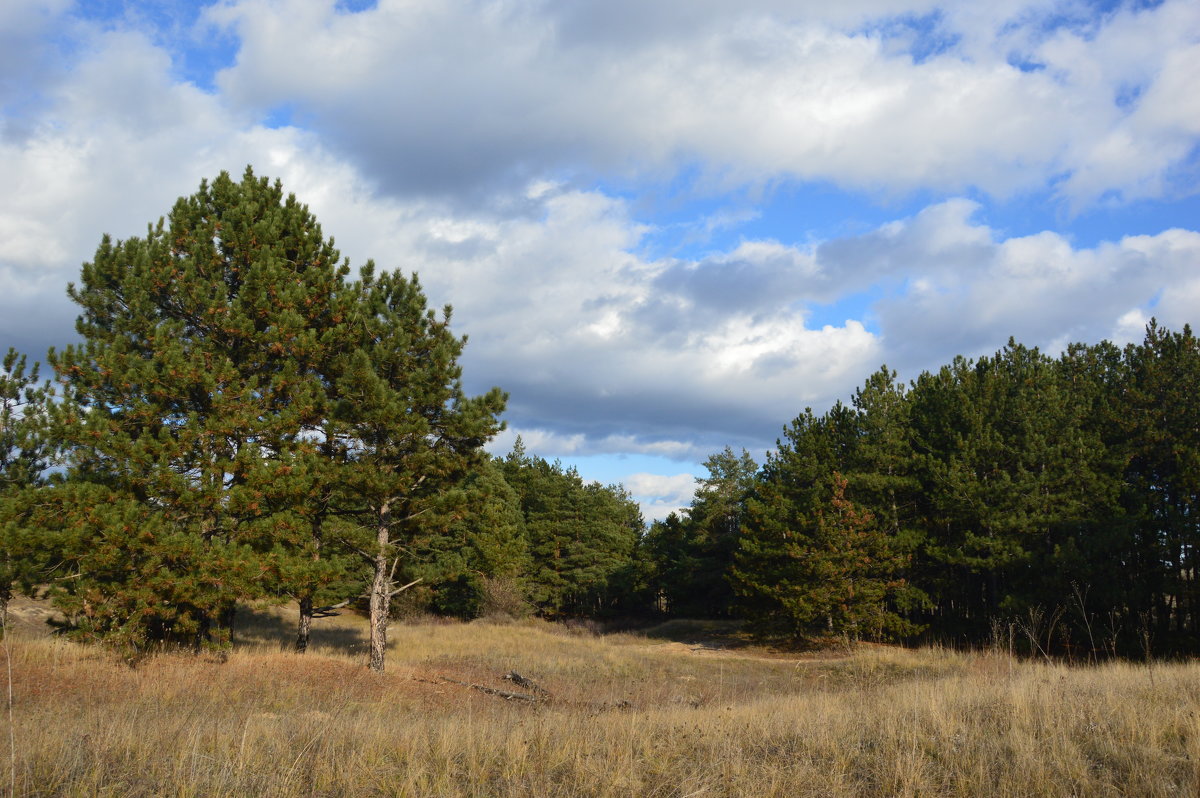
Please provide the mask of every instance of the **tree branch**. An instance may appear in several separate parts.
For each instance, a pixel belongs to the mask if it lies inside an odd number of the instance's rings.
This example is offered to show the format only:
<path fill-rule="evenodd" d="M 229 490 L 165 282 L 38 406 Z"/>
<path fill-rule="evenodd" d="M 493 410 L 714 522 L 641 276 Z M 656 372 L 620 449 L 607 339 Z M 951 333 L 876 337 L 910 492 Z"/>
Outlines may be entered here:
<path fill-rule="evenodd" d="M 359 596 L 336 604 L 316 608 L 312 610 L 312 617 L 316 618 L 321 617 L 330 617 L 334 611 L 347 606 Z"/>
<path fill-rule="evenodd" d="M 394 596 L 410 588 L 423 581 L 423 578 L 419 578 L 401 587 L 391 591 L 388 594 L 389 598 Z"/>

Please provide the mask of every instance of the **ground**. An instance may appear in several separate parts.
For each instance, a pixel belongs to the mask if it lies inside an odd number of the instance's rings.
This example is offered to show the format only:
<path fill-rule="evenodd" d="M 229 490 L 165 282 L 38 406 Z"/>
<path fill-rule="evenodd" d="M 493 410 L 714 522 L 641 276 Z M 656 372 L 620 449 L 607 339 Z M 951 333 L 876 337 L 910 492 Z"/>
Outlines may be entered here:
<path fill-rule="evenodd" d="M 995 653 L 875 647 L 799 655 L 745 646 L 726 629 L 677 622 L 639 633 L 607 634 L 538 621 L 453 623 L 428 619 L 398 623 L 392 629 L 387 673 L 373 674 L 365 668 L 365 622 L 351 613 L 320 620 L 308 655 L 290 653 L 292 610 L 262 607 L 244 613 L 238 647 L 224 664 L 205 656 L 159 655 L 131 668 L 110 652 L 45 636 L 37 625 L 43 608 L 21 602 L 10 640 L 14 703 L 12 743 L 0 745 L 0 784 L 15 783 L 16 795 L 574 796 L 1193 795 L 1200 785 L 1200 667 L 1193 663 L 1078 666 L 1018 661 Z M 537 684 L 544 693 L 503 678 L 514 671 Z M 521 693 L 539 700 L 507 698 L 501 693 Z"/>

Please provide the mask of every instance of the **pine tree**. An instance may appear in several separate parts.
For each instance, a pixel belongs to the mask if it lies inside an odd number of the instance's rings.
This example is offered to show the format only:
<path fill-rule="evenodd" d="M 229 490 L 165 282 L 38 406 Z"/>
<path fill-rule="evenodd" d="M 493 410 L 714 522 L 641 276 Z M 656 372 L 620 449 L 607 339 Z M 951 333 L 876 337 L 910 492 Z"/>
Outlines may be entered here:
<path fill-rule="evenodd" d="M 1129 642 L 1120 640 L 1120 631 L 1134 632 L 1136 613 L 1129 610 L 1136 605 L 1136 579 L 1132 573 L 1136 522 L 1126 502 L 1130 496 L 1125 476 L 1130 457 L 1130 415 L 1127 371 L 1122 350 L 1108 341 L 1093 345 L 1071 344 L 1055 364 L 1061 384 L 1070 397 L 1079 425 L 1070 433 L 1066 467 L 1083 472 L 1085 504 L 1076 523 L 1064 527 L 1053 542 L 1053 551 L 1042 568 L 1044 604 L 1052 605 L 1051 590 L 1059 603 L 1066 594 L 1070 608 L 1064 619 L 1073 629 L 1074 640 L 1087 641 L 1093 657 L 1120 648 L 1133 649 Z"/>
<path fill-rule="evenodd" d="M 915 446 L 922 456 L 919 470 L 927 520 L 923 572 L 932 580 L 928 587 L 946 618 L 941 628 L 975 641 L 985 638 L 995 620 L 1063 606 L 1073 581 L 1089 573 L 1078 565 L 1057 577 L 1044 565 L 1057 559 L 1065 566 L 1088 544 L 1080 544 L 1093 519 L 1113 508 L 1116 486 L 1112 461 L 1091 415 L 1096 412 L 1094 399 L 1069 368 L 1011 340 L 1004 350 L 973 363 L 960 358 L 936 375 L 923 374 L 913 387 L 910 412 Z"/>
<path fill-rule="evenodd" d="M 497 419 L 507 399 L 498 388 L 478 397 L 466 397 L 460 384 L 461 368 L 456 363 L 466 342 L 449 331 L 450 308 L 446 306 L 441 317 L 426 307 L 426 300 L 415 274 L 410 278 L 391 273 L 376 274 L 369 263 L 355 287 L 359 298 L 350 346 L 334 366 L 336 403 L 328 432 L 345 453 L 344 483 L 357 512 L 359 530 L 353 546 L 371 568 L 372 580 L 369 589 L 370 627 L 370 668 L 384 670 L 387 629 L 392 598 L 409 585 L 397 585 L 395 574 L 408 557 L 409 547 L 421 534 L 421 517 L 433 511 L 438 494 L 462 480 L 483 458 L 482 445 L 503 427 Z"/>
<path fill-rule="evenodd" d="M 1123 398 L 1130 446 L 1126 478 L 1131 492 L 1127 501 L 1136 520 L 1136 535 L 1131 553 L 1132 578 L 1139 584 L 1137 607 L 1150 626 L 1146 631 L 1157 639 L 1160 647 L 1195 651 L 1200 645 L 1200 520 L 1200 401 L 1200 342 L 1187 325 L 1180 333 L 1164 330 L 1154 320 L 1148 325 L 1143 343 L 1126 349 L 1128 380 Z"/>
<path fill-rule="evenodd" d="M 343 323 L 346 268 L 306 207 L 248 169 L 239 183 L 224 173 L 175 205 L 167 219 L 149 227 L 145 237 L 114 242 L 107 236 L 68 293 L 83 310 L 76 327 L 85 342 L 49 356 L 63 386 L 64 400 L 56 412 L 56 435 L 71 451 L 69 477 L 107 496 L 109 506 L 71 513 L 76 539 L 70 559 L 79 578 L 69 583 L 59 601 L 84 632 L 117 637 L 135 650 L 158 639 L 224 644 L 236 600 L 264 594 L 269 576 L 263 556 L 294 535 L 295 514 L 277 512 L 294 499 L 298 447 L 326 413 L 320 367 L 329 356 L 329 338 Z"/>
<path fill-rule="evenodd" d="M 45 484 L 45 472 L 53 463 L 53 450 L 46 432 L 46 417 L 52 393 L 50 384 L 39 384 L 39 367 L 36 363 L 27 370 L 26 358 L 10 348 L 3 358 L 0 374 L 0 637 L 4 632 L 8 605 L 17 584 L 29 591 L 42 575 L 39 565 L 47 553 L 30 525 L 30 504 L 36 500 L 32 493 Z"/>
<path fill-rule="evenodd" d="M 691 608 L 691 589 L 698 569 L 697 556 L 700 545 L 695 534 L 695 526 L 684 516 L 672 511 L 666 518 L 652 523 L 644 539 L 642 549 L 650 565 L 649 579 L 652 595 L 650 601 L 656 611 L 672 616 L 686 616 Z"/>
<path fill-rule="evenodd" d="M 847 426 L 852 416 L 839 403 L 826 416 L 818 417 L 809 409 L 792 421 L 763 466 L 755 493 L 747 503 L 747 523 L 740 538 L 731 580 L 742 611 L 751 627 L 762 635 L 804 636 L 810 618 L 797 619 L 795 605 L 786 603 L 789 591 L 809 589 L 800 583 L 806 565 L 796 544 L 816 525 L 818 505 L 827 500 L 833 474 L 839 465 L 838 458 L 854 438 L 854 431 Z"/>
<path fill-rule="evenodd" d="M 913 635 L 920 627 L 904 615 L 924 602 L 924 594 L 907 579 L 920 525 L 914 506 L 914 457 L 907 427 L 906 398 L 887 367 L 874 374 L 855 396 L 853 408 L 838 402 L 821 418 L 808 410 L 794 420 L 763 468 L 746 509 L 746 518 L 732 579 L 752 627 L 763 633 L 802 638 L 826 634 L 884 639 Z"/>
<path fill-rule="evenodd" d="M 529 584 L 532 601 L 547 615 L 593 615 L 612 611 L 630 600 L 635 589 L 637 567 L 633 559 L 644 526 L 639 508 L 622 486 L 585 483 L 576 471 L 525 453 L 523 443 L 519 440 L 502 465 L 506 479 L 517 493 L 524 516 L 532 562 Z"/>
<path fill-rule="evenodd" d="M 687 511 L 689 522 L 698 529 L 697 567 L 692 588 L 692 601 L 695 612 L 704 616 L 725 615 L 730 612 L 734 599 L 729 575 L 745 515 L 745 503 L 754 490 L 758 466 L 744 448 L 739 455 L 727 446 L 722 452 L 710 456 L 704 464 L 710 475 L 699 479 L 695 498 Z"/>
<path fill-rule="evenodd" d="M 530 565 L 524 518 L 516 492 L 508 484 L 498 464 L 488 457 L 452 489 L 444 492 L 431 513 L 422 517 L 420 538 L 412 548 L 412 560 L 404 570 L 403 582 L 421 578 L 432 594 L 431 607 L 434 611 L 469 619 L 491 612 L 520 614 L 526 589 L 524 582 Z"/>
<path fill-rule="evenodd" d="M 745 504 L 754 489 L 758 466 L 744 449 L 739 456 L 727 447 L 704 461 L 710 476 L 697 479 L 698 487 L 695 497 L 683 516 L 673 514 L 665 521 L 653 524 L 647 536 L 647 551 L 652 560 L 654 572 L 651 577 L 668 612 L 675 616 L 711 617 L 726 615 L 732 611 L 734 595 L 729 579 L 745 514 Z"/>

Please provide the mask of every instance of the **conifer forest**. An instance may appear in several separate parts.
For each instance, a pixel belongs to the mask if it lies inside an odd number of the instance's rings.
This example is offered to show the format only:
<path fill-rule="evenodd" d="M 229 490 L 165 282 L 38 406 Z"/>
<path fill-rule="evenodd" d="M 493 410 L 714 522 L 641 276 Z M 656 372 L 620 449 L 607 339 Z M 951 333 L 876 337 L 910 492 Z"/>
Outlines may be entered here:
<path fill-rule="evenodd" d="M 463 390 L 459 360 L 467 341 L 451 330 L 451 309 L 430 309 L 417 275 L 350 267 L 304 204 L 248 169 L 240 180 L 224 173 L 178 202 L 143 238 L 104 239 L 67 292 L 78 307 L 77 336 L 45 355 L 7 351 L 0 381 L 0 604 L 21 593 L 47 597 L 60 612 L 65 635 L 114 646 L 134 658 L 167 645 L 222 652 L 236 633 L 238 606 L 256 600 L 298 606 L 295 648 L 304 651 L 313 623 L 332 607 L 354 606 L 371 618 L 370 666 L 383 670 L 389 618 L 412 611 L 466 618 L 501 615 L 634 622 L 678 618 L 738 619 L 761 638 L 800 644 L 841 639 L 980 646 L 1015 640 L 1033 654 L 1091 659 L 1200 653 L 1200 345 L 1190 329 L 1168 330 L 1151 321 L 1140 343 L 1080 342 L 1053 356 L 1011 340 L 988 357 L 962 358 L 906 381 L 885 366 L 865 378 L 854 394 L 821 414 L 799 407 L 763 464 L 730 447 L 711 456 L 690 508 L 648 525 L 623 486 L 592 483 L 517 446 L 498 458 L 482 447 L 503 428 L 504 386 L 473 397 Z"/>

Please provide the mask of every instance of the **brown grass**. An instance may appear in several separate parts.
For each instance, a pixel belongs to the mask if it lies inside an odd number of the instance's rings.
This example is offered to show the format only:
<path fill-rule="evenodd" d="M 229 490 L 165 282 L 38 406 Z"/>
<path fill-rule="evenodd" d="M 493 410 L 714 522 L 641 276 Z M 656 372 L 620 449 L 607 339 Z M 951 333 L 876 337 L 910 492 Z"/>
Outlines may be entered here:
<path fill-rule="evenodd" d="M 12 636 L 18 794 L 100 796 L 527 796 L 952 796 L 1184 796 L 1200 792 L 1200 668 L 1195 663 L 1074 668 L 1015 662 L 997 655 L 873 648 L 845 656 L 784 657 L 750 649 L 724 651 L 633 635 L 598 636 L 533 622 L 514 625 L 421 623 L 394 628 L 387 674 L 369 674 L 362 655 L 344 652 L 362 626 L 353 616 L 322 620 L 310 654 L 298 656 L 279 650 L 288 633 L 273 612 L 260 610 L 227 664 L 183 655 L 158 655 L 133 670 L 103 651 L 20 632 Z M 553 697 L 545 703 L 510 702 L 441 678 L 518 690 L 499 677 L 511 669 L 537 680 Z"/>

